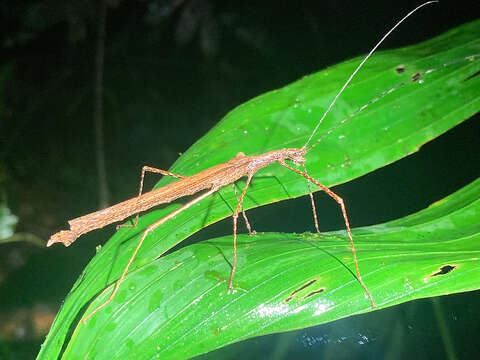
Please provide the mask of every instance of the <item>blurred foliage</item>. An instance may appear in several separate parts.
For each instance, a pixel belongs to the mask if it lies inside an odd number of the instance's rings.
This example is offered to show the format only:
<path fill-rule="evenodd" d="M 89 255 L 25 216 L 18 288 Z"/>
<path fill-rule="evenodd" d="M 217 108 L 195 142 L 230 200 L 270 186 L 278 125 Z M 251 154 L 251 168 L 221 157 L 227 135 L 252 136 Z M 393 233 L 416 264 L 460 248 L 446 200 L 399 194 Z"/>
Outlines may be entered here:
<path fill-rule="evenodd" d="M 7 238 L 12 236 L 14 232 L 15 226 L 18 221 L 18 217 L 12 214 L 10 210 L 7 206 L 5 202 L 1 201 L 0 204 L 0 243 L 4 241 Z"/>

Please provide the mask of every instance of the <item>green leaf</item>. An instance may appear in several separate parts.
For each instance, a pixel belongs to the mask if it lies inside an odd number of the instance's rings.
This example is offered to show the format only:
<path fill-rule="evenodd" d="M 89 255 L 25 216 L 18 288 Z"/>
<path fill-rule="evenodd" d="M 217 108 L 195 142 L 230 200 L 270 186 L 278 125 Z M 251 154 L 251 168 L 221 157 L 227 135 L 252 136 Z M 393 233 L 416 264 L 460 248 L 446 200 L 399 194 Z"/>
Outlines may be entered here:
<path fill-rule="evenodd" d="M 164 224 L 147 237 L 114 301 L 84 325 L 79 319 L 101 303 L 121 274 L 145 227 L 181 206 L 185 199 L 150 212 L 141 217 L 137 228 L 119 230 L 92 260 L 69 294 L 50 331 L 38 358 L 120 358 L 134 352 L 141 358 L 150 358 L 158 354 L 163 358 L 185 358 L 252 336 L 307 326 L 371 310 L 362 290 L 351 271 L 351 252 L 339 232 L 320 237 L 316 235 L 267 234 L 250 238 L 242 236 L 239 251 L 239 269 L 235 280 L 236 294 L 227 294 L 225 280 L 230 273 L 231 238 L 217 239 L 180 250 L 159 259 L 161 255 L 203 227 L 231 215 L 236 202 L 232 186 L 220 190 L 221 195 L 208 198 Z M 480 20 L 457 28 L 439 37 L 415 46 L 375 54 L 351 84 L 320 128 L 316 140 L 352 113 L 356 114 L 312 149 L 306 156 L 309 174 L 328 186 L 349 181 L 415 152 L 424 144 L 480 110 L 480 62 L 477 57 L 480 52 Z M 252 155 L 286 147 L 302 147 L 325 108 L 361 59 L 353 59 L 306 77 L 281 89 L 264 94 L 236 108 L 178 159 L 170 171 L 189 176 L 233 157 L 240 151 Z M 453 213 L 445 212 L 445 222 L 454 233 L 431 239 L 426 248 L 421 235 L 424 227 L 432 232 L 440 218 L 434 215 L 438 206 L 412 217 L 383 225 L 355 230 L 354 235 L 359 254 L 361 271 L 378 304 L 383 307 L 418 297 L 440 294 L 431 285 L 447 276 L 428 277 L 447 263 L 439 255 L 449 250 L 449 241 L 464 237 L 473 242 L 478 230 Z M 306 194 L 308 190 L 303 178 L 274 163 L 256 174 L 244 203 L 246 209 Z M 458 266 L 447 275 L 452 278 L 467 268 L 465 255 L 470 260 L 478 256 L 461 250 L 452 266 Z M 412 268 L 412 261 L 421 265 L 423 277 L 404 276 Z M 450 280 L 440 293 L 468 290 L 479 286 L 458 288 Z M 310 268 L 304 275 L 283 275 L 300 267 Z M 317 279 L 312 285 L 297 293 L 293 291 L 306 284 L 306 279 Z M 467 201 L 461 194 L 444 203 Z M 467 214 L 478 214 L 478 209 L 471 205 Z M 314 289 L 324 289 L 321 293 L 307 296 Z M 175 180 L 164 178 L 158 187 Z M 417 73 L 423 74 L 420 81 L 412 81 Z M 370 104 L 362 112 L 355 112 L 365 104 Z M 237 324 L 242 333 L 235 332 L 233 324 Z M 432 223 L 424 223 L 425 216 L 432 219 Z M 380 95 L 391 89 L 396 89 L 387 95 Z M 419 283 L 426 276 L 429 283 Z M 400 264 L 397 270 L 391 260 Z M 417 217 L 418 223 L 408 223 Z M 393 269 L 397 277 L 391 277 Z"/>
<path fill-rule="evenodd" d="M 139 358 L 184 359 L 251 337 L 316 325 L 355 314 L 371 311 L 370 304 L 354 274 L 354 266 L 348 239 L 342 231 L 324 234 L 287 234 L 267 233 L 254 236 L 242 235 L 239 244 L 239 269 L 235 286 L 238 292 L 229 295 L 227 288 L 230 267 L 227 260 L 232 258 L 231 236 L 214 239 L 183 248 L 130 274 L 118 294 L 114 304 L 98 314 L 87 323 L 79 325 L 65 353 L 65 358 Z M 480 288 L 480 179 L 451 196 L 416 214 L 388 223 L 356 229 L 354 235 L 364 280 L 381 308 L 416 299 L 472 290 Z M 97 306 L 107 300 L 110 292 L 106 292 L 92 304 Z"/>

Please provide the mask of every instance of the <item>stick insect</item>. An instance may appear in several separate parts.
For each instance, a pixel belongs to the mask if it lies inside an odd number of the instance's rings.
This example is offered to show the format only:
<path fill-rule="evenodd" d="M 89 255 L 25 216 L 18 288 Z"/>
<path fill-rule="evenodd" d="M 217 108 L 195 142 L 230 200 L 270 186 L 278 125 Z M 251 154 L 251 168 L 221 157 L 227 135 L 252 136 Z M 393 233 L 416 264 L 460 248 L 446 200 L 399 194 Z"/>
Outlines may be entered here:
<path fill-rule="evenodd" d="M 120 225 L 116 227 L 135 227 L 138 222 L 138 214 L 149 209 L 154 206 L 171 202 L 179 198 L 192 195 L 202 191 L 203 193 L 166 216 L 158 220 L 146 228 L 108 299 L 84 318 L 84 322 L 106 306 L 112 301 L 144 241 L 149 234 L 164 223 L 195 204 L 215 193 L 220 189 L 235 182 L 241 178 L 246 177 L 246 182 L 240 195 L 233 213 L 233 257 L 228 289 L 233 290 L 233 281 L 237 265 L 237 251 L 236 247 L 238 216 L 242 212 L 248 231 L 252 233 L 251 228 L 242 206 L 245 195 L 254 175 L 259 170 L 272 164 L 277 163 L 305 178 L 309 187 L 311 183 L 317 186 L 337 202 L 341 210 L 349 240 L 355 266 L 355 271 L 357 279 L 369 300 L 372 308 L 377 307 L 374 300 L 360 273 L 356 251 L 347 213 L 343 199 L 329 188 L 310 176 L 307 172 L 305 165 L 305 155 L 321 140 L 349 118 L 343 120 L 332 128 L 323 136 L 312 144 L 311 143 L 323 121 L 335 104 L 337 100 L 364 64 L 389 35 L 404 21 L 419 9 L 436 1 L 429 1 L 420 5 L 411 11 L 399 21 L 382 37 L 356 68 L 335 96 L 317 123 L 304 145 L 299 148 L 284 148 L 253 156 L 247 156 L 240 152 L 232 159 L 224 163 L 214 166 L 191 176 L 185 176 L 147 166 L 142 169 L 138 196 L 107 208 L 69 221 L 70 229 L 61 231 L 51 236 L 47 244 L 62 243 L 66 246 L 70 245 L 81 235 L 91 231 L 122 220 L 136 214 L 133 225 Z M 178 181 L 146 193 L 142 194 L 144 178 L 146 171 L 179 178 Z M 312 206 L 315 229 L 320 233 L 312 191 L 309 194 Z M 303 170 L 298 169 L 289 165 L 286 161 L 291 162 Z"/>

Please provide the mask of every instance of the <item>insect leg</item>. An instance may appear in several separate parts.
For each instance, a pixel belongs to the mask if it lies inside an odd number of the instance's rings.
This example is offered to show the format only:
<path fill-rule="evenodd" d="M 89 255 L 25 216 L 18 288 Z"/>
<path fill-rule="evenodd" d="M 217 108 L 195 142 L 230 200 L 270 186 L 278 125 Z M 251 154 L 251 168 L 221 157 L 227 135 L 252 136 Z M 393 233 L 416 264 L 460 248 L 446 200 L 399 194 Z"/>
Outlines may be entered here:
<path fill-rule="evenodd" d="M 146 228 L 142 236 L 130 258 L 128 263 L 124 269 L 122 274 L 117 281 L 113 290 L 110 296 L 104 303 L 99 306 L 83 319 L 84 323 L 96 313 L 103 308 L 112 301 L 115 295 L 118 290 L 121 283 L 125 277 L 130 266 L 133 262 L 142 244 L 149 233 L 164 223 L 168 220 L 174 217 L 196 203 L 210 195 L 218 190 L 217 188 L 213 188 L 208 191 L 185 204 L 183 206 L 164 217 L 158 220 Z"/>
<path fill-rule="evenodd" d="M 309 195 L 311 202 L 312 209 L 314 221 L 314 223 L 317 233 L 319 234 L 321 233 L 319 229 L 317 213 L 314 199 L 312 191 L 310 185 L 310 181 L 306 180 L 308 189 L 309 191 Z M 304 173 L 307 174 L 307 170 L 306 169 L 303 165 Z"/>
<path fill-rule="evenodd" d="M 327 187 L 322 184 L 307 174 L 286 164 L 283 160 L 277 161 L 283 166 L 293 171 L 302 176 L 319 187 L 331 197 L 338 203 L 341 209 L 344 219 L 347 230 L 348 236 L 350 240 L 351 247 L 358 281 L 359 281 L 368 297 L 371 303 L 372 308 L 377 307 L 367 287 L 363 281 L 360 274 L 357 257 L 352 235 L 346 210 L 344 202 L 342 198 Z"/>
<path fill-rule="evenodd" d="M 254 173 L 249 174 L 244 188 L 242 192 L 238 201 L 237 206 L 232 216 L 233 218 L 233 260 L 229 283 L 229 290 L 233 289 L 233 280 L 236 268 L 237 262 L 236 242 L 237 236 L 237 228 L 238 214 L 242 206 L 242 203 L 248 187 L 250 183 Z"/>
<path fill-rule="evenodd" d="M 241 206 L 242 215 L 244 219 L 245 223 L 245 224 L 250 235 L 255 235 L 257 231 L 253 230 L 252 230 L 251 226 L 245 212 L 243 208 L 243 206 Z M 232 184 L 234 190 L 235 196 L 237 199 L 237 203 L 239 202 L 239 198 L 237 193 L 237 189 L 236 188 L 235 183 Z"/>
<path fill-rule="evenodd" d="M 142 195 L 144 178 L 146 172 L 158 173 L 165 176 L 171 176 L 177 178 L 185 178 L 186 176 L 175 174 L 171 172 L 164 170 L 148 166 L 143 166 L 142 169 L 140 183 L 138 196 Z M 138 225 L 139 214 L 137 213 L 133 224 L 121 224 L 116 226 L 116 230 L 123 227 L 128 228 L 134 228 Z"/>

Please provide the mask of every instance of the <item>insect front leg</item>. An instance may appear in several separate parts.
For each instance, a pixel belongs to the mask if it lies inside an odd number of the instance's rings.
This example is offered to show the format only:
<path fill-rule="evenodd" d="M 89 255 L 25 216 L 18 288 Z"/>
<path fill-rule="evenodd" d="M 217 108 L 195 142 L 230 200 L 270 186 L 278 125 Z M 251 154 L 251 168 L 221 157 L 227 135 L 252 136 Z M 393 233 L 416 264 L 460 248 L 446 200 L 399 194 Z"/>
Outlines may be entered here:
<path fill-rule="evenodd" d="M 338 203 L 341 209 L 351 246 L 351 250 L 353 255 L 357 278 L 359 282 L 363 288 L 370 301 L 372 308 L 377 307 L 367 287 L 363 281 L 360 272 L 353 239 L 349 222 L 348 217 L 343 199 L 338 195 L 330 189 L 313 178 L 306 173 L 292 167 L 287 164 L 282 160 L 277 161 L 283 166 L 296 173 L 304 177 L 304 178 L 318 186 Z"/>

